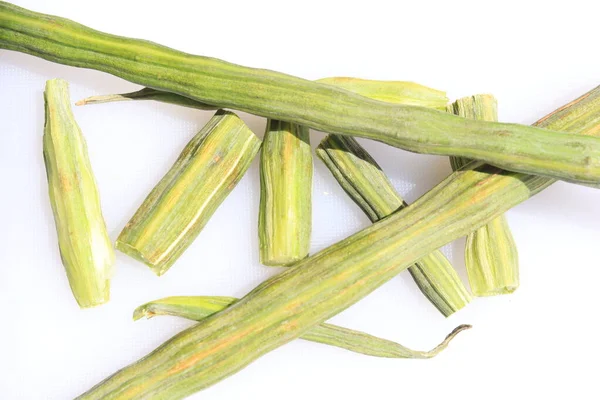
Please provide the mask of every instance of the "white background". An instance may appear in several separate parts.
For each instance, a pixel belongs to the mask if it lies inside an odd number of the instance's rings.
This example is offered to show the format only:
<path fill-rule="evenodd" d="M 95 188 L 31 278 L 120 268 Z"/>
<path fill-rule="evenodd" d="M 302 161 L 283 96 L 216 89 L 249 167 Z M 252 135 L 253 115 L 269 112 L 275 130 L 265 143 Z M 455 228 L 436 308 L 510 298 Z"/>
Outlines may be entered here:
<path fill-rule="evenodd" d="M 531 123 L 600 83 L 596 2 L 464 2 L 460 1 L 362 2 L 356 5 L 306 1 L 269 3 L 265 1 L 163 2 L 104 0 L 99 2 L 18 0 L 17 5 L 69 18 L 110 33 L 149 39 L 188 52 L 216 57 L 248 66 L 269 68 L 311 79 L 332 76 L 409 80 L 446 90 L 451 98 L 489 91 L 497 96 L 501 121 Z M 243 371 L 191 398 L 208 400 L 253 399 L 385 399 L 547 397 L 591 398 L 597 396 L 598 316 L 600 191 L 560 182 L 507 214 L 520 252 L 521 287 L 513 296 L 479 299 L 446 321 L 420 294 L 407 273 L 397 277 L 332 321 L 422 349 L 431 348 L 459 323 L 472 323 L 474 328 L 458 337 L 446 352 L 429 361 L 377 359 L 297 340 L 259 359 Z M 62 66 L 0 49 L 0 303 L 2 310 L 0 337 L 0 399 L 67 399 L 78 395 L 108 375 L 143 356 L 190 323 L 173 318 L 131 322 L 132 310 L 143 302 L 170 295 L 242 295 L 279 270 L 259 265 L 257 247 L 258 170 L 256 162 L 187 252 L 166 275 L 158 279 L 146 267 L 118 253 L 110 304 L 81 312 L 72 298 L 59 256 L 42 161 L 43 87 L 47 79 L 59 77 L 70 80 L 73 101 L 90 95 L 134 90 L 137 86 L 102 73 Z M 148 102 L 79 107 L 74 113 L 87 139 L 109 232 L 113 240 L 143 199 L 176 158 L 183 146 L 210 118 L 211 113 Z M 367 219 L 345 195 L 319 160 L 315 160 L 313 252 L 325 247 L 370 224 Z M 419 155 L 362 140 L 406 199 L 412 202 L 451 172 L 445 157 Z M 444 248 L 465 281 L 462 239 Z M 262 137 L 265 119 L 241 114 L 252 129 Z M 315 146 L 324 135 L 313 133 Z"/>

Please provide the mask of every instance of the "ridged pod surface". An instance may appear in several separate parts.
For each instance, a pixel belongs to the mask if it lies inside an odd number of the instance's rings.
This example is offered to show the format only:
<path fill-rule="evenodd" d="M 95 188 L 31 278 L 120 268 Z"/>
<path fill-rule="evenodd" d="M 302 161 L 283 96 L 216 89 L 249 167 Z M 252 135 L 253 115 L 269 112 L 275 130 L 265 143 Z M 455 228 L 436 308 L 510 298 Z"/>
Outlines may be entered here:
<path fill-rule="evenodd" d="M 379 141 L 414 152 L 463 157 L 481 160 L 509 170 L 546 176 L 589 185 L 600 185 L 600 138 L 571 135 L 522 125 L 470 120 L 425 107 L 393 104 L 371 99 L 331 85 L 307 80 L 272 71 L 245 67 L 212 58 L 191 55 L 146 41 L 126 38 L 103 33 L 65 19 L 33 12 L 0 1 L 0 48 L 28 53 L 48 60 L 73 66 L 96 69 L 145 86 L 183 95 L 207 104 L 244 111 L 269 118 L 287 121 L 330 133 L 362 137 Z"/>
<path fill-rule="evenodd" d="M 43 152 L 48 182 L 49 194 L 57 232 L 61 257 L 74 297 L 81 308 L 93 307 L 107 302 L 110 297 L 110 279 L 112 275 L 115 256 L 112 244 L 108 236 L 105 222 L 102 213 L 98 191 L 88 155 L 86 142 L 75 120 L 71 109 L 68 82 L 58 79 L 47 81 L 44 94 L 45 106 L 45 120 L 43 142 Z"/>
<path fill-rule="evenodd" d="M 519 271 L 517 247 L 505 216 L 502 215 L 467 236 L 465 248 L 465 262 L 471 289 L 475 296 L 489 296 L 512 293 L 519 287 Z M 485 94 L 466 97 L 457 100 L 448 107 L 448 111 L 466 118 L 476 119 L 488 121 L 498 121 L 497 102 L 494 96 Z M 454 171 L 460 169 L 472 160 L 458 157 L 450 157 L 450 163 Z"/>
<path fill-rule="evenodd" d="M 317 149 L 317 156 L 323 161 L 344 190 L 361 209 L 365 212 L 373 223 L 403 208 L 408 205 L 395 190 L 392 184 L 376 162 L 366 150 L 353 138 L 336 135 L 329 135 L 320 144 Z M 470 302 L 471 297 L 450 262 L 438 249 L 422 258 L 409 268 L 411 275 L 422 292 L 444 316 L 448 316 L 461 309 Z"/>
<path fill-rule="evenodd" d="M 261 141 L 238 116 L 229 111 L 219 110 L 200 132 L 188 143 L 173 166 L 149 194 L 119 235 L 116 246 L 119 250 L 144 263 L 158 275 L 164 274 L 176 261 L 199 234 L 219 206 L 243 177 L 260 148 Z"/>
<path fill-rule="evenodd" d="M 512 207 L 524 201 L 556 181 L 552 179 L 506 171 L 489 165 L 475 162 L 455 172 L 410 206 L 335 244 L 301 261 L 280 274 L 265 281 L 233 305 L 173 337 L 144 358 L 120 370 L 82 395 L 78 399 L 179 399 L 210 386 L 243 368 L 264 354 L 303 335 L 316 325 L 325 321 L 358 301 L 418 260 L 438 248 L 486 224 Z M 600 134 L 600 88 L 596 88 L 540 122 L 543 127 L 564 123 L 573 134 Z"/>
<path fill-rule="evenodd" d="M 272 266 L 284 266 L 292 264 L 306 257 L 309 253 L 312 224 L 312 188 L 313 166 L 312 150 L 310 146 L 308 128 L 276 120 L 268 120 L 260 156 L 260 196 L 258 234 L 259 236 L 260 260 L 262 264 Z"/>

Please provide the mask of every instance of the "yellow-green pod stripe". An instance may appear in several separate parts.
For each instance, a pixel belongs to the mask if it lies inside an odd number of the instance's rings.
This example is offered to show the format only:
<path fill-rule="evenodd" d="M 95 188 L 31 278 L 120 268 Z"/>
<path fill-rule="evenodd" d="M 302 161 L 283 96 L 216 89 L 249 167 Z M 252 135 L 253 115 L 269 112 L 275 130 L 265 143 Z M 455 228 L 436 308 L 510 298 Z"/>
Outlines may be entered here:
<path fill-rule="evenodd" d="M 81 308 L 93 307 L 107 302 L 110 297 L 110 281 L 115 257 L 112 244 L 108 236 L 105 222 L 103 218 L 98 191 L 88 156 L 86 142 L 75 120 L 71 109 L 68 82 L 58 79 L 47 81 L 44 94 L 45 106 L 45 122 L 43 140 L 43 152 L 48 182 L 49 194 L 58 237 L 60 253 L 74 297 Z"/>
<path fill-rule="evenodd" d="M 206 104 L 243 111 L 270 118 L 287 121 L 329 133 L 363 137 L 376 140 L 414 152 L 479 159 L 509 170 L 540 175 L 588 185 L 600 185 L 600 138 L 584 137 L 515 124 L 508 124 L 469 120 L 443 112 L 424 107 L 393 104 L 368 98 L 331 85 L 311 81 L 272 71 L 245 67 L 212 58 L 191 55 L 146 41 L 115 36 L 97 31 L 62 18 L 37 13 L 0 1 L 0 48 L 28 53 L 52 61 L 74 66 L 100 70 L 145 86 L 183 95 Z"/>
<path fill-rule="evenodd" d="M 313 169 L 312 150 L 310 146 L 308 128 L 276 120 L 268 120 L 260 157 L 260 197 L 258 230 L 259 234 L 260 260 L 262 264 L 270 266 L 283 266 L 292 264 L 306 257 L 309 253 L 312 222 L 312 181 Z"/>
<path fill-rule="evenodd" d="M 317 149 L 317 155 L 326 165 L 343 189 L 373 222 L 377 221 L 408 205 L 396 191 L 387 177 L 373 158 L 355 139 L 338 135 L 329 135 L 320 144 Z M 436 250 L 417 261 L 409 270 L 413 278 L 422 292 L 444 316 L 448 316 L 462 308 L 471 301 L 471 297 L 450 262 L 440 251 Z"/>
<path fill-rule="evenodd" d="M 301 336 L 301 339 L 338 347 L 351 351 L 372 356 L 390 358 L 408 358 L 417 359 L 432 358 L 444 349 L 457 334 L 472 327 L 468 325 L 460 325 L 447 335 L 443 342 L 430 351 L 419 351 L 410 349 L 400 344 L 361 332 L 334 325 L 324 323 L 315 326 Z M 137 320 L 143 317 L 149 318 L 162 315 L 175 316 L 197 321 L 201 321 L 209 316 L 226 308 L 235 303 L 238 299 L 230 297 L 212 296 L 174 296 L 153 301 L 140 306 L 134 311 L 133 319 Z"/>
<path fill-rule="evenodd" d="M 189 246 L 198 235 L 221 203 L 233 189 L 244 175 L 261 146 L 260 140 L 237 115 L 229 111 L 219 110 L 200 132 L 188 143 L 174 165 L 150 193 L 119 235 L 116 245 L 119 250 L 146 264 L 158 275 L 165 273 Z"/>
<path fill-rule="evenodd" d="M 513 293 L 519 286 L 519 269 L 517 248 L 505 216 L 503 215 L 468 235 L 466 240 L 465 255 L 465 262 L 471 289 L 475 296 L 488 296 Z M 448 107 L 448 111 L 466 118 L 477 119 L 489 121 L 497 121 L 497 102 L 493 95 L 475 95 L 459 99 Z M 460 169 L 472 160 L 463 158 L 450 157 L 450 162 L 453 170 Z"/>
<path fill-rule="evenodd" d="M 455 172 L 410 206 L 375 223 L 371 226 L 303 260 L 261 284 L 233 305 L 176 335 L 142 359 L 120 370 L 81 395 L 78 399 L 137 399 L 170 400 L 179 399 L 210 386 L 237 372 L 261 356 L 301 336 L 358 301 L 424 256 L 444 245 L 486 224 L 512 207 L 524 201 L 556 181 L 552 179 L 506 171 L 484 164 L 475 162 Z M 557 120 L 570 120 L 571 133 L 600 134 L 600 87 L 557 111 Z M 548 118 L 539 125 L 551 127 L 556 118 Z"/>

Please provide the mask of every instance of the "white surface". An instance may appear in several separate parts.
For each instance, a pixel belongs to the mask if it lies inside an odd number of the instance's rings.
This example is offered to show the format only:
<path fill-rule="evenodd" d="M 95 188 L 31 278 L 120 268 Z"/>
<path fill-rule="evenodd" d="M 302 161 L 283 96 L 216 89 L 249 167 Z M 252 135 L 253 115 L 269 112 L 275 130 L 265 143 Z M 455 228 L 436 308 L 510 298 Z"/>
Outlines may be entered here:
<path fill-rule="evenodd" d="M 328 76 L 357 76 L 365 78 L 411 80 L 446 90 L 451 98 L 487 91 L 496 94 L 502 121 L 530 123 L 600 83 L 596 2 L 518 2 L 518 7 L 506 2 L 366 2 L 358 6 L 328 6 L 324 1 L 269 4 L 265 1 L 191 2 L 183 1 L 155 2 L 104 0 L 100 2 L 26 0 L 14 2 L 31 9 L 67 17 L 104 31 L 148 39 L 193 53 L 207 55 L 250 66 L 264 67 L 312 79 Z M 408 274 L 402 274 L 333 320 L 417 348 L 431 348 L 459 323 L 472 323 L 475 328 L 460 335 L 447 351 L 431 361 L 389 360 L 372 358 L 299 340 L 268 354 L 238 374 L 190 398 L 207 400 L 254 399 L 336 399 L 503 398 L 510 396 L 588 398 L 597 391 L 594 362 L 600 356 L 597 319 L 600 227 L 600 191 L 560 182 L 507 214 L 520 250 L 521 287 L 513 296 L 475 300 L 468 308 L 446 320 L 420 295 Z M 45 80 L 59 76 L 70 81 L 73 101 L 90 95 L 133 90 L 137 86 L 102 73 L 57 65 L 21 54 L 0 50 L 0 180 L 2 184 L 0 215 L 0 302 L 3 312 L 0 334 L 0 399 L 67 399 L 78 395 L 118 369 L 144 355 L 190 323 L 167 317 L 132 323 L 132 309 L 146 301 L 170 295 L 242 295 L 277 271 L 258 264 L 257 239 L 258 171 L 256 162 L 184 256 L 166 275 L 158 279 L 146 267 L 118 253 L 110 304 L 81 312 L 72 297 L 59 257 L 42 162 L 43 88 Z M 75 108 L 75 115 L 87 139 L 110 236 L 114 238 L 154 184 L 164 174 L 187 141 L 210 117 L 211 113 L 146 102 Z M 369 225 L 368 220 L 341 190 L 320 161 L 315 160 L 313 252 Z M 362 140 L 408 201 L 414 200 L 451 172 L 446 158 L 418 155 Z M 444 248 L 464 279 L 462 239 Z M 250 127 L 262 136 L 264 119 L 243 114 Z M 323 135 L 315 132 L 312 143 L 317 144 Z"/>

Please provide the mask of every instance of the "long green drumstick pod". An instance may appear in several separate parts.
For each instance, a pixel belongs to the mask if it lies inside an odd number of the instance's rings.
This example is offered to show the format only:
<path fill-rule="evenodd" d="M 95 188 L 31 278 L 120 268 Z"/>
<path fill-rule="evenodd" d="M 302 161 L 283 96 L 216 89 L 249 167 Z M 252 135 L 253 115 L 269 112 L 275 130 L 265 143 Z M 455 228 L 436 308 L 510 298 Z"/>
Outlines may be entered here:
<path fill-rule="evenodd" d="M 277 266 L 289 265 L 306 257 L 309 253 L 312 222 L 312 181 L 313 169 L 312 150 L 310 146 L 308 128 L 276 120 L 268 120 L 260 157 L 260 197 L 258 230 L 259 234 L 260 260 L 264 265 Z"/>
<path fill-rule="evenodd" d="M 110 297 L 110 281 L 115 257 L 112 244 L 108 236 L 105 222 L 102 213 L 98 191 L 88 156 L 86 142 L 75 120 L 71 109 L 68 82 L 58 79 L 47 81 L 44 94 L 45 106 L 45 120 L 43 140 L 43 152 L 47 175 L 50 200 L 54 216 L 62 262 L 65 268 L 73 295 L 81 308 L 93 307 L 107 302 Z"/>
<path fill-rule="evenodd" d="M 173 337 L 144 358 L 117 372 L 78 398 L 83 399 L 178 399 L 212 385 L 243 368 L 264 354 L 296 338 L 350 306 L 427 254 L 483 225 L 552 184 L 555 180 L 541 177 L 505 171 L 493 166 L 475 162 L 455 172 L 410 206 L 335 244 L 301 261 L 281 274 L 267 280 L 233 305 Z M 600 86 L 540 121 L 539 125 L 568 127 L 569 132 L 583 134 L 600 134 Z"/>
<path fill-rule="evenodd" d="M 408 206 L 396 191 L 387 177 L 376 162 L 364 148 L 353 138 L 336 135 L 329 135 L 320 144 L 317 149 L 317 155 L 325 164 L 345 191 L 373 222 L 377 221 L 403 208 Z M 409 270 L 413 278 L 422 292 L 444 316 L 448 316 L 462 308 L 471 301 L 471 297 L 450 262 L 440 251 L 436 250 L 417 261 Z"/>
<path fill-rule="evenodd" d="M 475 296 L 488 296 L 512 293 L 518 288 L 519 284 L 518 251 L 505 216 L 501 215 L 486 225 L 469 234 L 466 239 L 465 256 L 465 262 L 471 289 Z M 497 121 L 497 101 L 492 95 L 476 95 L 459 99 L 448 107 L 448 111 L 466 118 L 478 119 L 489 121 Z M 454 171 L 468 164 L 471 160 L 458 157 L 450 157 L 450 162 Z"/>
<path fill-rule="evenodd" d="M 119 250 L 146 264 L 158 275 L 164 274 L 190 245 L 222 202 L 245 174 L 261 145 L 260 139 L 232 112 L 219 110 L 200 132 L 188 143 L 174 165 L 150 193 L 120 234 L 116 245 Z"/>
<path fill-rule="evenodd" d="M 452 339 L 462 331 L 472 327 L 468 325 L 460 325 L 447 335 L 443 342 L 430 351 L 416 351 L 389 340 L 383 339 L 358 331 L 324 323 L 315 326 L 300 337 L 301 339 L 334 346 L 355 352 L 378 357 L 395 358 L 411 358 L 420 359 L 433 357 L 446 348 Z M 197 321 L 201 321 L 211 315 L 222 310 L 235 303 L 238 299 L 230 297 L 210 296 L 175 296 L 152 301 L 137 308 L 134 312 L 134 321 L 144 317 L 151 318 L 158 315 L 167 315 L 181 317 Z"/>
<path fill-rule="evenodd" d="M 23 52 L 63 64 L 100 70 L 142 85 L 183 95 L 207 104 L 244 111 L 269 118 L 287 121 L 330 133 L 362 137 L 379 141 L 414 152 L 467 157 L 482 160 L 503 168 L 591 185 L 600 185 L 600 138 L 569 135 L 521 125 L 468 120 L 448 113 L 417 106 L 397 105 L 374 100 L 324 83 L 314 82 L 271 71 L 240 66 L 212 58 L 191 55 L 149 42 L 106 34 L 65 19 L 33 12 L 0 1 L 0 48 Z"/>

